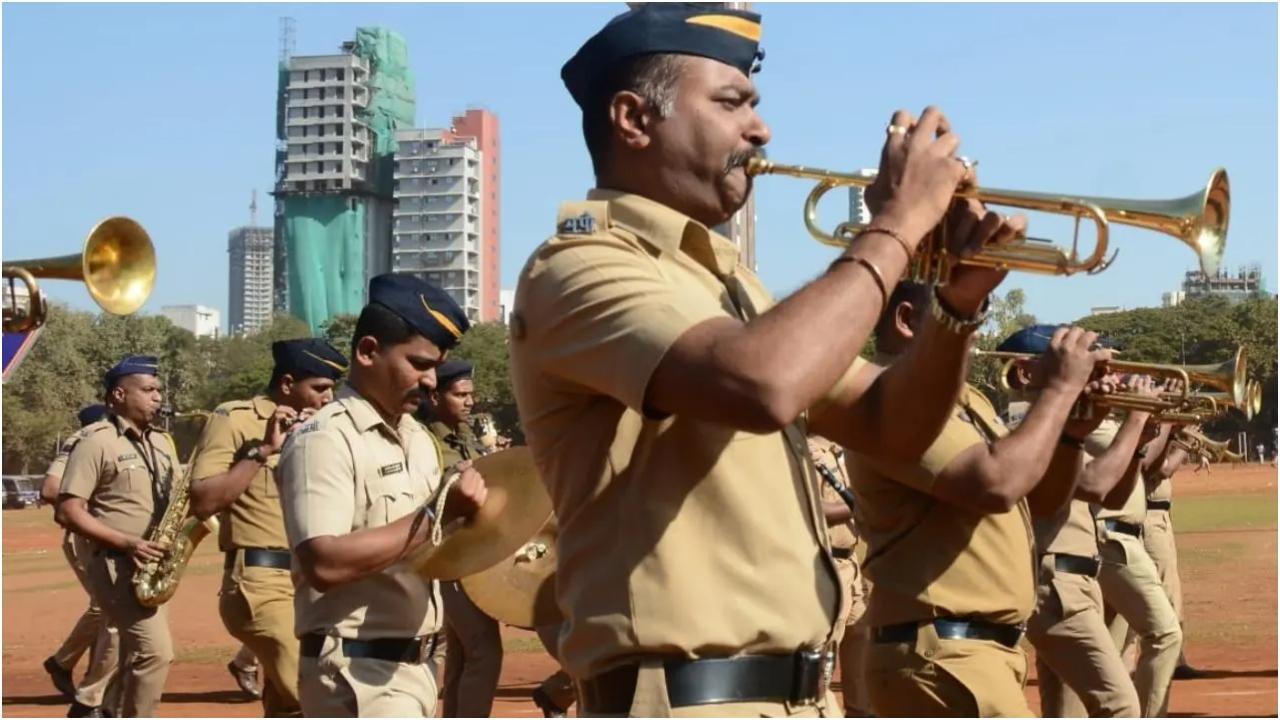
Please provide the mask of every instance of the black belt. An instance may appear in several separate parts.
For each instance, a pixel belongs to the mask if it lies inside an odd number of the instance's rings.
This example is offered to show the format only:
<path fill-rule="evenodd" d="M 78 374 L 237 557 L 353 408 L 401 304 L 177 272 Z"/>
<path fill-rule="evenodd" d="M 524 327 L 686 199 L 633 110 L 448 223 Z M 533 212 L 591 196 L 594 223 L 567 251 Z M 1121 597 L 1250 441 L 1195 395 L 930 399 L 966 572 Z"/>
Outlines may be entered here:
<path fill-rule="evenodd" d="M 1149 500 L 1147 504 L 1148 510 L 1156 510 L 1171 511 L 1171 500 Z"/>
<path fill-rule="evenodd" d="M 669 704 L 674 708 L 725 703 L 750 702 L 787 702 L 798 704 L 819 700 L 825 693 L 826 665 L 832 661 L 830 654 L 817 651 L 804 651 L 789 655 L 747 655 L 730 658 L 714 658 L 694 660 L 669 660 L 664 663 Z M 599 674 L 581 683 L 583 709 L 585 714 L 625 714 L 630 710 L 635 694 L 638 665 L 628 664 Z"/>
<path fill-rule="evenodd" d="M 970 639 L 995 641 L 1010 649 L 1017 648 L 1024 630 L 1022 625 L 997 624 L 983 621 L 952 618 L 937 618 L 931 621 L 940 639 Z M 921 623 L 905 623 L 901 624 L 872 628 L 872 640 L 877 643 L 914 643 Z"/>
<path fill-rule="evenodd" d="M 1142 534 L 1142 526 L 1139 524 L 1135 524 L 1113 519 L 1104 519 L 1104 526 L 1108 531 L 1121 533 L 1130 535 L 1134 537 L 1141 538 Z"/>
<path fill-rule="evenodd" d="M 854 550 L 851 548 L 832 548 L 831 552 L 833 557 L 837 559 L 841 559 L 845 560 L 850 559 L 854 556 Z"/>
<path fill-rule="evenodd" d="M 1053 553 L 1054 566 L 1057 571 L 1093 577 L 1097 577 L 1100 567 L 1100 562 L 1099 558 L 1057 553 Z"/>
<path fill-rule="evenodd" d="M 224 568 L 230 568 L 234 566 L 236 553 L 242 551 L 244 555 L 244 566 L 249 567 L 261 567 L 287 570 L 291 570 L 292 554 L 286 550 L 258 548 L 244 548 L 230 551 L 225 555 Z"/>
<path fill-rule="evenodd" d="M 343 655 L 349 658 L 367 658 L 407 664 L 420 664 L 434 653 L 438 637 L 433 635 L 428 637 L 408 638 L 381 638 L 369 640 L 361 640 L 338 638 Z M 309 633 L 300 638 L 300 654 L 306 657 L 319 657 L 327 636 L 315 633 Z"/>

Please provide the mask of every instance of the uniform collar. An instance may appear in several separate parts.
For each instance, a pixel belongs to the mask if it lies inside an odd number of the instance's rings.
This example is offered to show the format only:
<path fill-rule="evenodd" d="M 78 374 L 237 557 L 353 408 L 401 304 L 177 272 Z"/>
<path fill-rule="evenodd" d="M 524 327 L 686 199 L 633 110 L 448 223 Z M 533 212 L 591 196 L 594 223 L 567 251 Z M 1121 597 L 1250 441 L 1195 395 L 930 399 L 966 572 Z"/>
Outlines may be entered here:
<path fill-rule="evenodd" d="M 415 422 L 410 415 L 403 413 L 397 418 L 397 424 L 393 426 L 384 421 L 377 409 L 352 386 L 348 383 L 336 394 L 335 401 L 341 402 L 359 431 L 366 432 L 381 425 L 397 436 L 405 425 L 407 420 L 410 425 Z"/>
<path fill-rule="evenodd" d="M 441 421 L 436 420 L 428 423 L 428 429 L 439 438 L 444 439 L 457 435 L 454 429 Z"/>
<path fill-rule="evenodd" d="M 130 436 L 140 439 L 146 438 L 150 431 L 150 427 L 140 428 L 125 417 L 112 412 L 109 416 L 113 425 L 121 436 Z"/>
<path fill-rule="evenodd" d="M 264 420 L 270 417 L 275 412 L 277 405 L 271 398 L 265 395 L 260 395 L 252 398 L 251 402 L 253 409 L 259 418 Z"/>
<path fill-rule="evenodd" d="M 660 251 L 666 253 L 676 253 L 683 249 L 689 256 L 720 276 L 732 275 L 738 262 L 738 249 L 732 242 L 693 219 L 661 203 L 639 195 L 612 190 L 597 188 L 589 191 L 588 200 L 608 202 L 610 222 L 635 234 Z"/>

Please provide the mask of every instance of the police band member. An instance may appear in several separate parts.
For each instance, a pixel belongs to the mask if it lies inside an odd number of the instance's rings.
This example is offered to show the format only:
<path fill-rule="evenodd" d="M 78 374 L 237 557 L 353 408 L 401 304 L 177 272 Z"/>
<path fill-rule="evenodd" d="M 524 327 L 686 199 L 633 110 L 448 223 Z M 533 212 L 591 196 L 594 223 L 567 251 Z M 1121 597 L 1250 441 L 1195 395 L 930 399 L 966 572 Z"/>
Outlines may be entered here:
<path fill-rule="evenodd" d="M 1107 417 L 1094 432 L 1116 438 L 1105 451 L 1095 457 L 1086 451 L 1069 496 L 1048 513 L 1038 513 L 1033 520 L 1038 560 L 1035 610 L 1027 624 L 1027 636 L 1035 648 L 1042 716 L 1050 717 L 1139 717 L 1138 695 L 1110 635 L 1104 616 L 1102 595 L 1096 579 L 1100 563 L 1093 513 L 1097 507 L 1120 507 L 1139 475 L 1135 453 L 1146 440 L 1148 412 L 1131 412 L 1120 423 Z M 1040 354 L 1046 350 L 1055 327 L 1039 325 L 1021 330 L 1000 344 L 997 350 Z M 1015 366 L 1008 381 L 1016 396 L 1034 397 L 1036 393 L 1026 391 L 1028 376 Z M 1160 390 L 1147 377 L 1131 378 L 1127 392 L 1150 397 Z M 1026 400 L 1015 400 L 1009 405 L 1010 427 L 1017 427 L 1030 405 Z M 1062 442 L 1082 444 L 1087 438 L 1069 421 Z M 1108 381 L 1118 386 L 1120 379 L 1112 375 Z M 1088 412 L 1106 413 L 1095 407 Z"/>
<path fill-rule="evenodd" d="M 469 327 L 465 314 L 444 290 L 409 275 L 388 274 L 373 278 L 354 332 L 349 379 L 335 399 L 289 436 L 278 469 L 286 531 L 297 572 L 294 625 L 301 644 L 299 690 L 302 709 L 307 716 L 375 716 L 430 717 L 435 709 L 437 692 L 427 639 L 440 628 L 441 610 L 436 581 L 423 578 L 404 558 L 430 539 L 435 523 L 470 517 L 483 504 L 486 492 L 481 476 L 465 466 L 437 517 L 435 499 L 442 486 L 441 460 L 427 431 L 412 417 L 424 392 L 436 387 L 436 370 Z"/>
<path fill-rule="evenodd" d="M 89 604 L 57 651 L 43 662 L 43 666 L 57 689 L 72 703 L 68 717 L 91 717 L 100 713 L 109 686 L 118 691 L 118 684 L 111 686 L 112 680 L 117 676 L 118 656 L 118 632 L 106 621 L 99 604 L 91 595 L 87 573 L 87 562 L 92 549 L 80 535 L 65 529 L 62 544 L 63 554 L 89 599 Z M 62 478 L 71 449 L 90 432 L 89 427 L 103 419 L 108 411 L 105 405 L 96 404 L 80 409 L 77 418 L 81 427 L 63 442 L 45 474 L 40 491 L 42 500 L 51 505 L 56 505 Z M 88 666 L 79 684 L 74 681 L 72 670 L 87 650 L 89 654 Z M 109 708 L 116 707 L 113 702 L 108 704 Z"/>
<path fill-rule="evenodd" d="M 1099 536 L 1101 564 L 1098 580 L 1103 593 L 1111 637 L 1117 649 L 1123 648 L 1130 629 L 1138 636 L 1138 656 L 1133 676 L 1143 717 L 1161 717 L 1166 714 L 1170 688 L 1182 644 L 1182 633 L 1174 607 L 1161 582 L 1159 572 L 1147 551 L 1143 541 L 1147 489 L 1143 482 L 1135 482 L 1118 510 L 1105 508 L 1097 512 L 1095 528 Z M 1167 428 L 1137 452 L 1140 473 L 1148 473 L 1162 456 L 1168 435 Z M 1096 432 L 1089 440 L 1087 448 L 1091 454 L 1101 453 L 1112 441 L 1112 437 Z"/>
<path fill-rule="evenodd" d="M 247 646 L 258 659 L 263 671 L 262 703 L 266 718 L 300 715 L 298 696 L 298 642 L 294 634 L 293 584 L 290 573 L 291 563 L 275 474 L 280 451 L 288 434 L 333 398 L 334 386 L 348 365 L 345 357 L 324 340 L 308 338 L 275 342 L 272 346 L 274 366 L 265 394 L 220 404 L 206 423 L 197 442 L 191 473 L 191 501 L 193 513 L 202 519 L 220 513 L 219 547 L 226 555 L 218 610 L 228 632 Z"/>
<path fill-rule="evenodd" d="M 1064 441 L 1064 427 L 1074 404 L 1109 351 L 1093 348 L 1096 335 L 1078 328 L 1056 328 L 1044 352 L 1029 367 L 1039 394 L 1020 426 L 1010 433 L 986 397 L 967 385 L 955 404 L 951 418 L 918 461 L 894 462 L 853 451 L 847 460 L 859 511 L 860 529 L 869 546 L 864 563 L 871 587 L 867 620 L 872 638 L 864 672 L 872 711 L 876 716 L 1030 716 L 1023 690 L 1027 673 L 1027 659 L 1019 644 L 1036 599 L 1031 513 L 1034 506 L 1054 507 L 1069 494 L 1081 456 L 1078 443 Z M 929 291 L 913 283 L 901 283 L 876 329 L 877 350 L 889 361 L 914 346 Z M 1079 438 L 1097 424 L 1070 429 Z"/>
<path fill-rule="evenodd" d="M 104 379 L 108 417 L 87 427 L 87 435 L 72 448 L 61 483 L 55 516 L 60 524 L 89 541 L 87 571 L 92 597 L 99 602 L 106 619 L 118 629 L 121 682 L 121 710 L 126 717 L 154 717 L 174 655 L 165 606 L 146 608 L 136 600 L 132 584 L 133 573 L 148 562 L 164 559 L 166 546 L 145 539 L 165 512 L 177 458 L 171 437 L 150 427 L 161 406 L 162 395 L 156 358 L 148 356 L 128 356 L 107 372 Z"/>
<path fill-rule="evenodd" d="M 877 217 L 825 273 L 776 307 L 753 271 L 739 264 L 736 246 L 712 230 L 744 205 L 752 186 L 741 163 L 769 141 L 750 74 L 760 58 L 758 14 L 715 7 L 652 3 L 618 16 L 584 44 L 562 69 L 562 79 L 583 113 L 583 130 L 597 180 L 587 200 L 562 205 L 554 236 L 536 250 L 521 273 L 511 323 L 512 378 L 524 430 L 559 521 L 557 599 L 566 619 L 559 643 L 560 660 L 579 686 L 582 714 L 779 714 L 833 712 L 825 685 L 842 591 L 829 549 L 806 438 L 807 426 L 844 446 L 906 459 L 920 453 L 945 419 L 961 382 L 961 357 L 1000 273 L 963 267 L 931 299 L 933 311 L 921 329 L 920 350 L 887 371 L 856 359 L 873 323 L 923 235 L 940 223 L 968 169 L 953 156 L 957 141 L 941 112 L 928 108 L 919 120 L 899 110 L 888 129 L 880 182 L 869 194 Z M 948 219 L 960 253 L 989 240 L 1011 239 L 1023 225 L 963 202 Z"/>

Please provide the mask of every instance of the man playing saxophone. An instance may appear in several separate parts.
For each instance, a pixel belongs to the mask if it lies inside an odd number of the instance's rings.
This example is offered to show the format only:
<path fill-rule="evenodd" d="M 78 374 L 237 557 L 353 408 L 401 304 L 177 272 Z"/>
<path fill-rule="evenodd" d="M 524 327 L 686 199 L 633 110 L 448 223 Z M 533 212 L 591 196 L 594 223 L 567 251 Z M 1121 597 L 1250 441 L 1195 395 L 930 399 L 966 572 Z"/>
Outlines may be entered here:
<path fill-rule="evenodd" d="M 108 621 L 119 628 L 123 716 L 155 716 L 173 655 L 165 607 L 144 607 L 134 595 L 132 579 L 139 566 L 165 558 L 166 546 L 149 540 L 157 521 L 164 516 L 177 460 L 171 437 L 150 427 L 162 403 L 157 359 L 145 356 L 127 356 L 104 376 L 108 416 L 71 450 L 60 488 L 55 516 L 60 524 L 85 538 L 91 546 L 87 569 L 92 595 L 98 600 Z"/>
<path fill-rule="evenodd" d="M 287 543 L 275 471 L 285 438 L 313 413 L 333 399 L 334 386 L 347 367 L 346 358 L 325 340 L 308 338 L 275 342 L 272 347 L 274 367 L 266 395 L 220 404 L 201 433 L 191 467 L 191 504 L 193 513 L 201 518 L 221 513 L 219 548 L 227 554 L 218 610 L 229 633 L 250 648 L 260 661 L 264 672 L 262 699 L 265 717 L 299 716 L 301 712 L 297 689 L 299 645 L 294 633 L 293 586 L 290 570 L 292 557 Z"/>

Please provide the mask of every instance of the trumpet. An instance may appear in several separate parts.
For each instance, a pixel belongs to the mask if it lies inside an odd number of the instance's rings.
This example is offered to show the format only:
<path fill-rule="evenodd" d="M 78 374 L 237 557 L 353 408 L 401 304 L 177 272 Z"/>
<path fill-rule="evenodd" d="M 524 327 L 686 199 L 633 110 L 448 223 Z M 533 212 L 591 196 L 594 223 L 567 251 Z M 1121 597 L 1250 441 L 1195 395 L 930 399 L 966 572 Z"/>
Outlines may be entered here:
<path fill-rule="evenodd" d="M 1204 455 L 1215 462 L 1229 461 L 1236 462 L 1243 460 L 1242 456 L 1229 450 L 1230 441 L 1215 441 L 1190 428 L 1182 428 L 1170 442 L 1190 454 L 1197 455 Z"/>
<path fill-rule="evenodd" d="M 980 188 L 962 189 L 954 197 L 958 199 L 975 199 L 987 204 L 1071 216 L 1076 220 L 1075 234 L 1068 250 L 1042 239 L 1022 238 L 1010 244 L 990 245 L 968 259 L 951 256 L 940 233 L 934 232 L 921 243 L 907 272 L 910 279 L 924 283 L 945 282 L 953 265 L 959 264 L 1052 275 L 1095 274 L 1106 269 L 1115 256 L 1107 257 L 1110 223 L 1134 226 L 1170 235 L 1189 246 L 1197 255 L 1203 273 L 1216 273 L 1225 249 L 1230 203 L 1229 181 L 1225 169 L 1214 169 L 1205 188 L 1181 198 L 1161 201 L 1134 200 Z M 876 181 L 877 171 L 838 172 L 802 166 L 777 164 L 757 154 L 747 159 L 743 167 L 749 177 L 772 174 L 816 181 L 818 185 L 811 191 L 804 205 L 804 224 L 810 235 L 823 244 L 844 248 L 864 226 L 843 222 L 830 234 L 817 224 L 817 204 L 826 193 L 837 187 L 868 187 Z M 1079 251 L 1080 222 L 1091 221 L 1097 229 L 1092 253 L 1082 258 Z"/>
<path fill-rule="evenodd" d="M 1245 350 L 1240 347 L 1232 358 L 1221 363 L 1189 366 L 1110 360 L 1106 362 L 1107 369 L 1124 373 L 1145 375 L 1180 382 L 1180 390 L 1151 396 L 1122 392 L 1098 396 L 1091 401 L 1094 405 L 1114 410 L 1126 410 L 1154 413 L 1161 422 L 1203 422 L 1230 407 L 1236 407 L 1250 417 L 1261 404 L 1261 386 L 1247 379 Z M 999 375 L 1000 390 L 1010 392 L 1009 371 L 1015 363 L 1028 361 L 1038 356 L 1032 353 L 976 350 L 971 351 L 972 357 L 1004 360 Z M 1221 393 L 1192 393 L 1192 384 L 1217 389 Z"/>
<path fill-rule="evenodd" d="M 38 283 L 37 278 L 76 280 L 83 282 L 94 301 L 105 311 L 112 314 L 125 315 L 135 312 L 145 303 L 154 285 L 156 273 L 155 251 L 149 236 L 139 223 L 127 217 L 117 216 L 107 218 L 97 224 L 86 238 L 81 252 L 63 256 L 3 264 L 0 275 L 9 281 L 3 312 L 3 330 L 7 333 L 19 333 L 33 330 L 43 325 L 47 318 L 47 304 Z M 20 303 L 16 285 L 17 281 L 26 286 L 26 304 Z"/>

